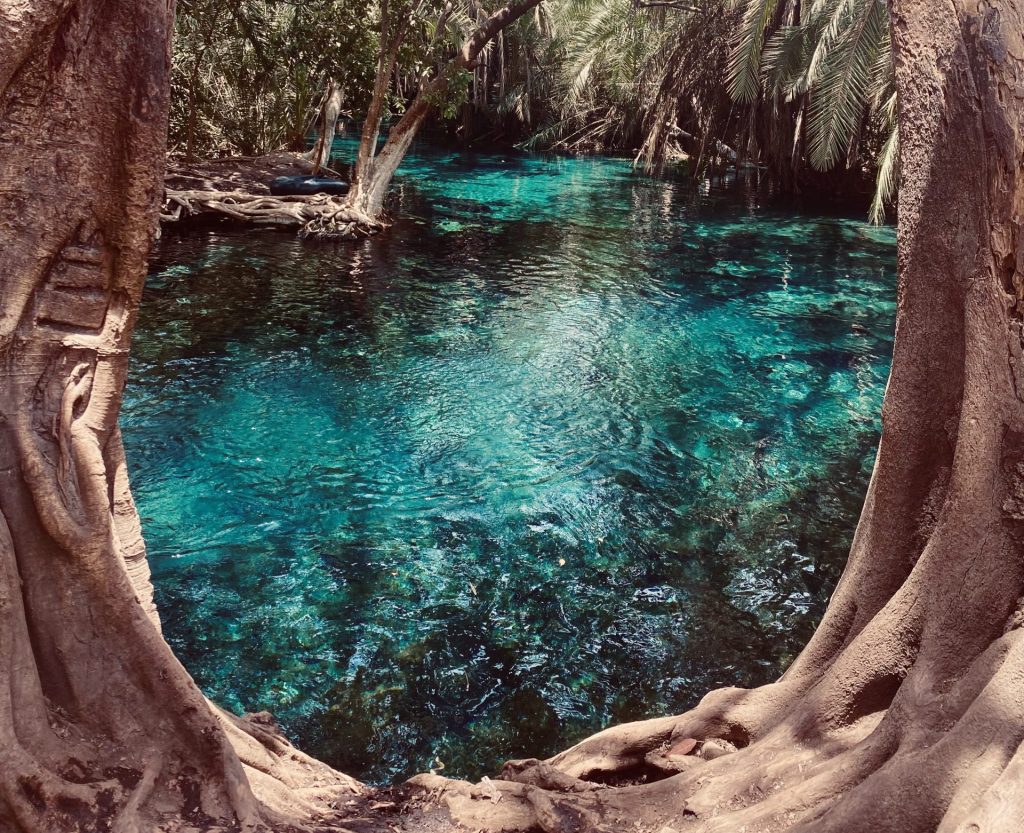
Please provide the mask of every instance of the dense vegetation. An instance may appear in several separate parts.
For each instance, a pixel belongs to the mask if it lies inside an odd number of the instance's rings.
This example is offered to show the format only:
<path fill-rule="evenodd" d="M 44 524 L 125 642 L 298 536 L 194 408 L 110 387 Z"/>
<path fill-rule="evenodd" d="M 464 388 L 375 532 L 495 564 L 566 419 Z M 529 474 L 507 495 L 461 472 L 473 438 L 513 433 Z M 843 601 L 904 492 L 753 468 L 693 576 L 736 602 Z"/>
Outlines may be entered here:
<path fill-rule="evenodd" d="M 630 153 L 648 170 L 689 157 L 695 174 L 737 162 L 759 165 L 780 191 L 858 191 L 878 182 L 871 217 L 880 221 L 895 192 L 898 140 L 888 15 L 884 0 L 549 0 L 501 32 L 484 51 L 474 72 L 462 72 L 433 118 L 433 127 L 463 142 L 520 144 L 533 149 Z M 382 20 L 408 22 L 385 105 L 386 115 L 399 116 L 447 52 L 451 53 L 488 10 L 475 0 L 458 7 L 425 2 L 388 5 L 388 0 L 244 0 L 190 0 L 179 5 L 173 84 L 171 145 L 188 156 L 215 153 L 257 154 L 284 147 L 299 148 L 310 130 L 330 78 L 342 87 L 344 116 L 359 123 L 365 114 L 372 90 Z"/>

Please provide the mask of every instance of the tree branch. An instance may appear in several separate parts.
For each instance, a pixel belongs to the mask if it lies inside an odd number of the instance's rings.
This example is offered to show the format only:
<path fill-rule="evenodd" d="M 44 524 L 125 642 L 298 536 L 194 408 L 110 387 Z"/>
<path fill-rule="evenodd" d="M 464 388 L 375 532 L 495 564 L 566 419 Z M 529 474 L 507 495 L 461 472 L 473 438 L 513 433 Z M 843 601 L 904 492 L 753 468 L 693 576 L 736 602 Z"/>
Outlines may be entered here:
<path fill-rule="evenodd" d="M 540 4 L 541 0 L 514 0 L 486 18 L 483 22 L 464 43 L 455 63 L 465 69 L 470 70 L 475 69 L 477 60 L 480 53 L 489 40 L 528 11 Z"/>

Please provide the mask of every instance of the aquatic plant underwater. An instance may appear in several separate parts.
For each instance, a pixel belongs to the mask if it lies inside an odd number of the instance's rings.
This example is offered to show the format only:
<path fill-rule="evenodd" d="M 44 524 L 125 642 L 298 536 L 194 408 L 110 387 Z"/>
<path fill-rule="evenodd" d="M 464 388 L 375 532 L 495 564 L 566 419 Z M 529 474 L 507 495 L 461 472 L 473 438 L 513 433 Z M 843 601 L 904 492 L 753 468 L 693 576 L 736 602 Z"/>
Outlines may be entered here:
<path fill-rule="evenodd" d="M 625 160 L 461 153 L 421 147 L 401 171 L 398 219 L 389 233 L 356 245 L 308 246 L 286 235 L 216 232 L 164 240 L 152 267 L 135 340 L 122 424 L 167 639 L 207 694 L 231 710 L 271 710 L 300 747 L 353 775 L 379 783 L 443 764 L 445 774 L 478 777 L 508 758 L 547 755 L 609 723 L 683 710 L 711 687 L 768 682 L 808 639 L 842 567 L 874 455 L 894 317 L 895 232 L 851 219 L 773 209 L 742 184 L 719 183 L 694 195 L 688 182 L 637 176 Z"/>

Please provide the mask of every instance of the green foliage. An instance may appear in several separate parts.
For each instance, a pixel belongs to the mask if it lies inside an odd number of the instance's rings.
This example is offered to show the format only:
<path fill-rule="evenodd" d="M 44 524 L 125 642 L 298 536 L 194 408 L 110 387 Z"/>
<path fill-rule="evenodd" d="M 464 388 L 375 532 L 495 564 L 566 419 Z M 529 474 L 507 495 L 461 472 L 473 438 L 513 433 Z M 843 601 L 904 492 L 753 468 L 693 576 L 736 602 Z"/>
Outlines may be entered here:
<path fill-rule="evenodd" d="M 803 123 L 810 163 L 819 170 L 827 170 L 846 159 L 860 138 L 865 119 L 871 119 L 892 85 L 891 50 L 887 9 L 883 0 L 817 0 L 801 24 L 781 28 L 770 37 L 765 52 L 763 74 L 765 80 L 764 93 L 770 100 L 806 100 L 806 119 Z"/>
<path fill-rule="evenodd" d="M 730 61 L 730 92 L 739 103 L 765 103 L 777 114 L 785 105 L 798 114 L 792 125 L 791 147 L 802 148 L 808 162 L 820 172 L 840 166 L 868 166 L 880 139 L 881 149 L 877 155 L 878 185 L 871 211 L 873 221 L 884 220 L 884 206 L 895 198 L 898 140 L 895 136 L 895 94 L 888 12 L 884 0 L 815 0 L 800 19 L 794 9 L 780 9 L 791 18 L 787 26 L 779 23 L 776 15 L 774 29 L 769 6 L 775 0 L 746 0 L 744 23 L 756 19 L 756 25 L 737 38 Z M 764 44 L 759 60 L 759 90 L 753 90 L 750 68 L 758 43 Z"/>
<path fill-rule="evenodd" d="M 870 216 L 880 221 L 896 190 L 898 157 L 894 115 L 886 112 L 887 102 L 895 102 L 888 14 L 884 0 L 701 0 L 648 4 L 631 0 L 551 0 L 548 13 L 553 23 L 543 46 L 531 48 L 549 75 L 551 104 L 544 117 L 546 123 L 532 134 L 527 146 L 585 150 L 638 149 L 637 161 L 657 169 L 684 152 L 694 160 L 694 174 L 721 160 L 746 159 L 764 168 L 783 187 L 794 187 L 811 169 L 822 172 L 850 168 L 856 177 L 877 170 L 878 193 Z"/>
<path fill-rule="evenodd" d="M 877 192 L 870 216 L 879 221 L 893 200 L 898 182 L 898 139 L 895 134 L 895 99 L 888 14 L 883 0 L 548 0 L 501 32 L 484 50 L 474 70 L 453 70 L 451 58 L 499 0 L 261 0 L 181 0 L 178 17 L 171 133 L 172 145 L 195 153 L 215 151 L 251 154 L 303 143 L 329 77 L 343 84 L 345 110 L 358 120 L 366 110 L 381 47 L 398 43 L 397 60 L 384 105 L 384 119 L 401 114 L 425 82 L 448 72 L 448 86 L 433 99 L 435 117 L 467 140 L 479 135 L 524 140 L 527 147 L 587 151 L 630 150 L 644 167 L 657 169 L 676 158 L 690 157 L 696 176 L 715 164 L 747 161 L 763 168 L 785 189 L 827 172 L 851 171 L 854 178 L 876 176 Z"/>
<path fill-rule="evenodd" d="M 644 70 L 664 39 L 665 30 L 651 24 L 650 16 L 630 0 L 554 0 L 549 11 L 550 26 L 546 48 L 538 51 L 549 68 L 551 105 L 546 115 L 546 125 L 530 139 L 530 147 L 546 146 L 574 150 L 600 150 L 623 146 L 636 140 L 641 126 L 644 95 L 647 91 L 643 76 Z"/>
<path fill-rule="evenodd" d="M 472 80 L 472 74 L 462 69 L 457 69 L 450 72 L 449 82 L 442 92 L 431 97 L 431 103 L 443 119 L 452 119 L 457 115 L 462 104 L 466 101 Z"/>
<path fill-rule="evenodd" d="M 738 0 L 737 4 L 744 7 L 736 38 L 736 43 L 729 60 L 729 93 L 739 102 L 749 104 L 755 102 L 760 93 L 760 81 L 765 35 L 774 20 L 778 10 L 779 0 Z"/>
<path fill-rule="evenodd" d="M 693 175 L 702 175 L 708 167 L 726 158 L 724 148 L 733 143 L 735 127 L 735 108 L 726 91 L 723 80 L 727 75 L 731 41 L 735 31 L 736 15 L 730 5 L 722 0 L 707 0 L 702 6 L 683 15 L 676 14 L 662 46 L 645 69 L 651 92 L 643 96 L 644 141 L 638 158 L 649 168 L 658 168 L 682 151 L 691 156 Z"/>
<path fill-rule="evenodd" d="M 885 221 L 886 206 L 893 204 L 896 199 L 898 186 L 899 130 L 896 120 L 896 95 L 894 91 L 880 111 L 883 130 L 888 134 L 877 159 L 876 188 L 870 211 L 870 220 L 878 225 Z"/>
<path fill-rule="evenodd" d="M 300 4 L 282 0 L 181 0 L 177 6 L 170 131 L 171 148 L 192 154 L 221 153 L 259 154 L 285 146 L 299 146 L 321 100 L 329 76 L 342 83 L 347 108 L 363 106 L 372 84 L 377 38 L 373 22 L 374 6 L 370 0 L 305 0 Z"/>

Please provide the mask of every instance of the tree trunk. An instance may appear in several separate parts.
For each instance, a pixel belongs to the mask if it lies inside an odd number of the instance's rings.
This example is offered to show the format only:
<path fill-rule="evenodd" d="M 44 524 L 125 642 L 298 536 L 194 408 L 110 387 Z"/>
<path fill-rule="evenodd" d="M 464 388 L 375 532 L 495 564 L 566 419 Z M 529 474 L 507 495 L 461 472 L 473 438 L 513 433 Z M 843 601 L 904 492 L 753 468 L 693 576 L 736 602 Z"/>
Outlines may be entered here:
<path fill-rule="evenodd" d="M 499 85 L 498 92 L 498 107 L 502 106 L 505 102 L 506 90 L 506 67 L 504 30 L 498 32 L 497 44 L 498 66 Z"/>
<path fill-rule="evenodd" d="M 353 783 L 296 753 L 270 729 L 214 711 L 160 636 L 136 510 L 131 499 L 117 419 L 127 366 L 128 346 L 156 224 L 165 152 L 172 4 L 159 0 L 35 0 L 29 14 L 23 3 L 0 3 L 0 830 L 21 833 L 108 830 L 123 833 L 220 825 L 233 829 L 309 816 L 314 810 L 292 790 L 312 783 L 349 790 Z M 249 778 L 274 799 L 277 812 L 254 795 Z"/>
<path fill-rule="evenodd" d="M 435 78 L 422 83 L 415 99 L 398 123 L 391 131 L 379 154 L 374 155 L 384 96 L 393 71 L 397 48 L 387 53 L 382 45 L 373 97 L 364 127 L 352 182 L 345 204 L 348 209 L 376 221 L 382 212 L 384 198 L 394 175 L 417 133 L 438 99 L 446 93 L 454 73 L 464 70 L 475 71 L 480 54 L 489 41 L 528 11 L 538 5 L 541 0 L 512 0 L 508 4 L 486 18 L 463 44 L 458 55 L 442 68 Z"/>
<path fill-rule="evenodd" d="M 354 178 L 346 198 L 346 205 L 352 210 L 360 213 L 374 221 L 382 214 L 384 200 L 394 175 L 431 109 L 430 98 L 431 94 L 447 86 L 447 80 L 436 79 L 420 91 L 397 125 L 390 131 L 386 142 L 379 152 L 364 169 L 362 175 Z"/>
<path fill-rule="evenodd" d="M 755 690 L 726 689 L 713 692 L 687 714 L 608 729 L 546 762 L 514 762 L 486 788 L 446 783 L 451 812 L 471 828 L 559 831 L 643 829 L 823 833 L 1009 833 L 1020 830 L 1024 813 L 1024 582 L 1024 230 L 1024 5 L 1018 0 L 896 0 L 892 14 L 902 139 L 897 336 L 876 464 L 845 573 L 811 642 L 778 682 Z M 423 786 L 440 785 L 439 779 L 421 775 Z"/>
<path fill-rule="evenodd" d="M 308 157 L 313 164 L 313 175 L 318 174 L 322 168 L 328 165 L 336 131 L 337 122 L 340 114 L 343 97 L 341 88 L 334 79 L 330 79 L 328 85 L 318 125 L 319 134 L 316 142 Z"/>
<path fill-rule="evenodd" d="M 394 74 L 398 55 L 409 21 L 394 21 L 388 0 L 380 0 L 380 44 L 373 90 L 364 121 L 354 166 L 351 186 L 353 191 L 359 191 L 359 184 L 371 178 L 387 92 Z"/>

